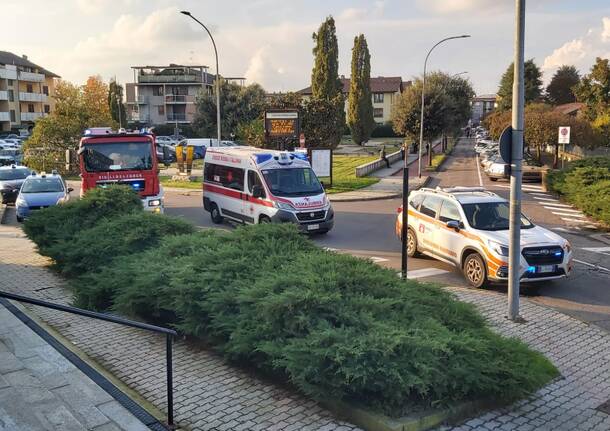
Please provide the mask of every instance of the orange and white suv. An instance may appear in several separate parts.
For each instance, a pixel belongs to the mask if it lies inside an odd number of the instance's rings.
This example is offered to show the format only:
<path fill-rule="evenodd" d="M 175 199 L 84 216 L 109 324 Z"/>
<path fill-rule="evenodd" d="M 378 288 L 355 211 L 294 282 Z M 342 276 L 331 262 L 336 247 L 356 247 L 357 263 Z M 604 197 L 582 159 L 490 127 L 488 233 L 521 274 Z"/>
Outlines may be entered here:
<path fill-rule="evenodd" d="M 489 281 L 499 282 L 507 280 L 508 274 L 509 203 L 498 195 L 482 188 L 464 187 L 455 187 L 444 189 L 435 189 L 423 188 L 409 194 L 407 251 L 409 258 L 421 253 L 461 268 L 468 282 L 475 287 L 482 287 Z M 521 215 L 521 248 L 520 275 L 521 282 L 543 281 L 563 278 L 570 274 L 572 267 L 572 249 L 569 242 L 555 233 L 534 224 L 526 217 Z M 403 212 L 401 206 L 396 221 L 396 233 L 399 239 L 402 231 Z"/>

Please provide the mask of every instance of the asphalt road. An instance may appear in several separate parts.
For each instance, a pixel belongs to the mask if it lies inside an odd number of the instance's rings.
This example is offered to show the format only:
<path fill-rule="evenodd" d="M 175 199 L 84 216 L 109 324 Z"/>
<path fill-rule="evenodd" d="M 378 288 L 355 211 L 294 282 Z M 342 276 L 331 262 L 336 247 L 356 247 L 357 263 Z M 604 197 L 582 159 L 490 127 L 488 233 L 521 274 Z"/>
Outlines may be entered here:
<path fill-rule="evenodd" d="M 534 285 L 522 285 L 522 293 L 536 301 L 588 322 L 593 323 L 610 331 L 610 236 L 595 228 L 586 228 L 592 224 L 583 217 L 569 216 L 565 214 L 576 214 L 575 210 L 554 201 L 540 190 L 540 184 L 525 184 L 523 199 L 523 212 L 535 223 L 555 231 L 570 241 L 575 251 L 575 266 L 571 278 Z M 396 211 L 401 203 L 400 199 L 363 202 L 337 202 L 333 204 L 335 212 L 335 228 L 326 235 L 311 237 L 315 242 L 324 247 L 370 259 L 382 265 L 400 270 L 400 243 L 394 233 Z M 472 144 L 464 142 L 457 146 L 440 171 L 434 174 L 429 187 L 444 186 L 483 186 L 508 199 L 508 182 L 490 182 L 478 168 Z M 202 192 L 166 190 L 166 214 L 182 217 L 203 228 L 219 228 L 211 222 L 209 215 L 202 210 Z M 409 259 L 409 277 L 424 281 L 459 286 L 467 286 L 460 270 L 446 263 L 424 257 Z M 9 207 L 4 218 L 4 223 L 16 223 L 13 209 Z M 499 291 L 506 291 L 506 285 L 497 285 L 490 288 Z M 221 228 L 231 229 L 232 225 L 226 222 Z M 73 194 L 78 197 L 78 189 Z"/>

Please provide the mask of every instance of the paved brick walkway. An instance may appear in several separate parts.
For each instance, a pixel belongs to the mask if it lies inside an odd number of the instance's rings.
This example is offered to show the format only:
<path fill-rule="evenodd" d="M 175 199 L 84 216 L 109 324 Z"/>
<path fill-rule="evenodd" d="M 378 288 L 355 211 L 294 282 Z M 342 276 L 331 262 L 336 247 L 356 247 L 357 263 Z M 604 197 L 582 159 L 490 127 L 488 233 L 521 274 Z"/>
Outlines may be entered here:
<path fill-rule="evenodd" d="M 610 334 L 550 309 L 522 299 L 522 315 L 526 320 L 526 324 L 512 324 L 505 319 L 506 298 L 502 294 L 457 288 L 453 290 L 461 300 L 475 303 L 498 331 L 505 335 L 518 337 L 549 357 L 560 370 L 563 377 L 542 389 L 530 399 L 469 421 L 460 427 L 440 429 L 453 430 L 610 430 L 610 416 L 595 409 L 610 398 Z M 175 350 L 176 408 L 177 421 L 196 430 L 324 430 L 350 431 L 357 428 L 336 418 L 313 402 L 292 391 L 254 377 L 246 371 L 226 365 L 221 358 L 192 344 L 178 342 Z M 36 308 L 36 313 L 99 363 L 165 412 L 164 339 L 136 330 Z M 65 303 L 70 300 L 59 279 L 45 267 L 49 262 L 34 252 L 32 244 L 14 228 L 0 225 L 0 240 L 3 246 L 0 250 L 0 289 Z"/>

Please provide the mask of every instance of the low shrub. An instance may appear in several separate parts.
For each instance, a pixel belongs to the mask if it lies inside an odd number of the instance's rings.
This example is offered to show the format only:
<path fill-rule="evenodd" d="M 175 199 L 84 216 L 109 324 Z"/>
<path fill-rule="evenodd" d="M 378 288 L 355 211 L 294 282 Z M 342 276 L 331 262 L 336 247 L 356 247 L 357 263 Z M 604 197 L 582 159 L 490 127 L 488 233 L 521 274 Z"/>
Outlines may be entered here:
<path fill-rule="evenodd" d="M 547 177 L 547 184 L 550 189 L 565 197 L 566 200 L 580 209 L 586 214 L 610 225 L 610 157 L 593 157 L 572 162 L 563 170 L 551 171 Z"/>
<path fill-rule="evenodd" d="M 49 247 L 63 241 L 70 241 L 74 235 L 82 230 L 94 226 L 101 218 L 111 218 L 117 215 L 135 211 L 142 211 L 142 205 L 139 197 L 133 190 L 126 186 L 111 186 L 105 189 L 97 188 L 87 192 L 82 199 L 73 200 L 66 204 L 51 207 L 33 212 L 24 225 L 24 231 L 31 240 L 35 242 L 42 254 L 47 255 Z"/>
<path fill-rule="evenodd" d="M 400 137 L 402 136 L 397 134 L 394 130 L 391 122 L 386 122 L 388 123 L 378 125 L 373 129 L 371 134 L 371 138 L 391 138 Z"/>
<path fill-rule="evenodd" d="M 64 241 L 48 246 L 47 255 L 55 260 L 57 268 L 66 275 L 75 275 L 90 271 L 95 271 L 98 267 L 109 265 L 112 260 L 136 253 L 157 245 L 161 238 L 171 235 L 187 234 L 194 232 L 194 226 L 184 220 L 141 211 L 134 212 L 121 215 L 111 218 L 101 220 L 93 227 L 81 230 L 73 236 L 71 241 Z"/>
<path fill-rule="evenodd" d="M 89 274 L 78 280 L 77 296 L 82 303 L 108 307 L 125 314 L 134 314 L 159 324 L 171 324 L 185 334 L 205 339 L 232 360 L 245 361 L 267 372 L 283 375 L 304 392 L 316 398 L 335 397 L 363 403 L 397 415 L 407 405 L 441 403 L 480 397 L 512 399 L 529 393 L 556 375 L 556 370 L 543 356 L 530 350 L 518 340 L 503 338 L 490 331 L 474 307 L 458 301 L 439 288 L 399 280 L 394 272 L 354 257 L 321 251 L 291 225 L 259 225 L 239 228 L 232 232 L 208 231 L 163 239 L 158 247 L 122 260 L 96 274 Z M 163 262 L 164 266 L 157 271 L 150 271 L 150 262 Z"/>

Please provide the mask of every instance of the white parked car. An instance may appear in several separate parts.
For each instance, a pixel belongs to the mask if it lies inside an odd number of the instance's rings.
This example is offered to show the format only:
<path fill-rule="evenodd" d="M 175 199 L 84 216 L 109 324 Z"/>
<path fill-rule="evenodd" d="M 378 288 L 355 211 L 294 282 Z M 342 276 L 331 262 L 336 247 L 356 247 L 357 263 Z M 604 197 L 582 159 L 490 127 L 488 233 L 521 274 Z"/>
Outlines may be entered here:
<path fill-rule="evenodd" d="M 468 283 L 475 287 L 482 287 L 491 281 L 496 282 L 507 281 L 508 273 L 509 213 L 509 202 L 497 195 L 482 188 L 466 187 L 455 187 L 447 189 L 434 189 L 424 188 L 409 194 L 407 252 L 411 257 L 421 253 L 461 268 Z M 521 282 L 547 281 L 567 277 L 572 271 L 572 248 L 569 242 L 553 232 L 533 224 L 527 217 L 521 215 L 521 254 L 519 271 Z M 396 234 L 400 237 L 402 230 L 402 210 L 400 208 L 396 223 Z"/>
<path fill-rule="evenodd" d="M 171 136 L 156 136 L 156 142 L 160 144 L 169 145 L 173 146 L 177 144 L 178 140 Z"/>

